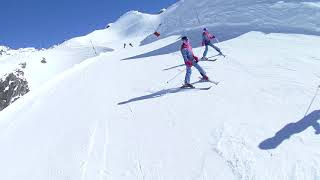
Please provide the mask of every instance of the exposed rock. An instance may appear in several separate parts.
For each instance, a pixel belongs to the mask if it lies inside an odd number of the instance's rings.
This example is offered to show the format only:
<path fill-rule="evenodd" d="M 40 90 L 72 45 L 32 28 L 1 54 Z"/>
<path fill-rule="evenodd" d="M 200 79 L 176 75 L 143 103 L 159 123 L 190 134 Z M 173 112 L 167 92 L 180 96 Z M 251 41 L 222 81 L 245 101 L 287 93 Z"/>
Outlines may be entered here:
<path fill-rule="evenodd" d="M 28 82 L 27 81 L 24 76 L 24 72 L 20 69 L 16 69 L 14 72 L 7 74 L 3 75 L 5 76 L 0 79 L 0 111 L 1 111 L 8 106 L 18 99 L 22 96 L 29 92 Z"/>

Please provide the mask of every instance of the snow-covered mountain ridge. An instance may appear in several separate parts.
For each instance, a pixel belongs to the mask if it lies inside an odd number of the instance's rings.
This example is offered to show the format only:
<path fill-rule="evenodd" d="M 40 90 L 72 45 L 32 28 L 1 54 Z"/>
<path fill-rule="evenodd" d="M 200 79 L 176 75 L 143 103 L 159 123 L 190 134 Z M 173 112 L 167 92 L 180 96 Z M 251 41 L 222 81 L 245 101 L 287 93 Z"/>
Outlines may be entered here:
<path fill-rule="evenodd" d="M 162 24 L 159 29 L 164 37 L 170 35 L 184 33 L 190 34 L 188 35 L 193 36 L 195 27 L 196 28 L 196 32 L 203 27 L 208 27 L 218 35 L 220 40 L 225 40 L 233 38 L 251 31 L 259 31 L 267 33 L 289 33 L 320 35 L 320 24 L 319 1 L 315 0 L 306 2 L 297 0 L 291 1 L 263 0 L 254 0 L 244 1 L 232 0 L 228 1 L 222 0 L 203 0 L 199 1 L 191 0 L 184 0 L 178 2 L 169 8 L 165 13 L 161 14 L 161 20 Z"/>
<path fill-rule="evenodd" d="M 141 38 L 153 33 L 155 29 L 155 26 L 158 26 L 160 18 L 158 15 L 152 15 L 141 13 L 137 11 L 130 11 L 122 16 L 114 23 L 110 24 L 110 26 L 106 29 L 94 31 L 86 36 L 74 38 L 64 43 L 67 44 L 77 44 L 86 45 L 91 41 L 97 46 L 108 46 L 115 49 L 119 49 L 122 48 L 124 43 L 128 43 L 134 41 L 135 44 L 139 45 Z"/>

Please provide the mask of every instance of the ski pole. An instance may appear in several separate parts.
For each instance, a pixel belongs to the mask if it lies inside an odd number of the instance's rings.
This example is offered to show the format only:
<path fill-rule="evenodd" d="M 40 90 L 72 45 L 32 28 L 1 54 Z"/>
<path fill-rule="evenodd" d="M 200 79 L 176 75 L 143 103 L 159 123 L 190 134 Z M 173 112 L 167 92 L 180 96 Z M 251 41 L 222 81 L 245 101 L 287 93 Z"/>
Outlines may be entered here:
<path fill-rule="evenodd" d="M 176 78 L 185 71 L 185 70 L 186 69 L 182 70 L 176 74 L 173 78 L 170 79 L 166 82 L 167 84 L 174 80 Z"/>
<path fill-rule="evenodd" d="M 221 43 L 220 42 L 216 36 L 215 38 L 217 42 L 217 43 Z"/>
<path fill-rule="evenodd" d="M 90 42 L 94 51 L 95 55 L 97 56 L 98 55 L 96 50 L 92 42 L 92 40 L 90 40 Z"/>
<path fill-rule="evenodd" d="M 320 85 L 319 85 L 313 98 L 304 116 L 305 117 L 306 117 L 311 107 L 314 102 L 314 101 L 316 98 L 318 94 L 319 88 L 320 90 Z"/>
<path fill-rule="evenodd" d="M 196 9 L 193 8 L 194 12 L 195 11 L 197 18 L 199 24 L 201 24 L 201 22 L 199 16 L 199 15 Z"/>

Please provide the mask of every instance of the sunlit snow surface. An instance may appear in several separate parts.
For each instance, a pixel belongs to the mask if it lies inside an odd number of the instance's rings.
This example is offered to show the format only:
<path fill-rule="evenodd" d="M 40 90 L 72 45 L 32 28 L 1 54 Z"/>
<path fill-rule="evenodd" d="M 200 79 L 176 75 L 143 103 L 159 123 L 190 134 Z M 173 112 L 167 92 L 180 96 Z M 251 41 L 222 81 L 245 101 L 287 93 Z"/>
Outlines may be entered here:
<path fill-rule="evenodd" d="M 204 1 L 198 2 L 187 0 L 177 3 L 159 16 L 147 15 L 130 11 L 108 29 L 97 31 L 91 34 L 68 41 L 53 49 L 33 53 L 51 54 L 57 65 L 44 64 L 35 64 L 29 67 L 49 78 L 42 81 L 28 77 L 38 87 L 0 113 L 0 179 L 13 180 L 29 179 L 38 180 L 50 179 L 75 180 L 114 179 L 119 180 L 203 179 L 248 180 L 285 180 L 318 179 L 320 175 L 319 138 L 320 101 L 317 96 L 310 107 L 320 82 L 320 37 L 316 35 L 319 24 L 312 19 L 319 16 L 318 2 L 309 2 L 233 1 Z M 219 11 L 222 19 L 218 22 L 220 27 L 228 26 L 228 31 L 218 33 L 218 37 L 227 37 L 229 32 L 237 31 L 238 25 L 233 25 L 229 17 L 236 16 L 237 11 L 242 15 L 236 23 L 250 21 L 277 23 L 280 18 L 289 20 L 284 24 L 299 29 L 298 22 L 303 22 L 307 30 L 290 34 L 286 32 L 265 34 L 263 28 L 248 29 L 234 38 L 222 38 L 228 40 L 217 44 L 228 57 L 220 57 L 214 62 L 207 61 L 199 62 L 208 73 L 210 78 L 221 83 L 217 86 L 207 83 L 195 83 L 197 87 L 213 86 L 209 91 L 187 90 L 177 90 L 184 80 L 184 68 L 177 41 L 181 34 L 190 34 L 195 47 L 200 43 L 196 38 L 201 35 L 201 27 L 214 20 L 209 17 L 199 27 L 197 20 L 188 23 L 191 29 L 187 29 L 187 23 L 180 29 L 174 28 L 180 24 L 169 23 L 161 25 L 164 38 L 158 40 L 147 36 L 155 31 L 152 27 L 164 22 L 168 16 L 185 18 L 191 15 L 184 10 L 188 7 L 192 9 L 192 1 L 199 13 L 204 15 Z M 303 9 L 309 19 L 291 19 L 284 14 Z M 276 19 L 269 9 L 263 8 L 267 6 L 271 9 L 285 7 L 287 11 L 281 10 L 284 15 Z M 129 21 L 138 17 L 138 25 L 127 31 Z M 98 47 L 115 50 L 94 52 L 90 43 Z M 192 83 L 198 81 L 199 73 L 194 69 L 192 76 Z M 195 55 L 201 57 L 204 48 L 194 48 Z M 135 46 L 123 49 L 124 42 L 133 42 Z M 82 46 L 86 48 L 76 51 L 69 48 Z M 215 55 L 214 49 L 210 49 L 209 56 Z M 67 53 L 71 53 L 73 60 L 69 60 Z M 229 13 L 222 14 L 224 8 L 228 9 Z M 58 66 L 59 71 L 50 71 Z M 212 32 L 216 27 L 210 24 Z M 1 56 L 0 63 L 6 62 Z M 47 66 L 47 71 L 42 70 L 43 66 Z M 295 18 L 303 18 L 300 13 Z M 137 45 L 144 40 L 142 47 Z M 251 7 L 249 11 L 244 10 Z"/>

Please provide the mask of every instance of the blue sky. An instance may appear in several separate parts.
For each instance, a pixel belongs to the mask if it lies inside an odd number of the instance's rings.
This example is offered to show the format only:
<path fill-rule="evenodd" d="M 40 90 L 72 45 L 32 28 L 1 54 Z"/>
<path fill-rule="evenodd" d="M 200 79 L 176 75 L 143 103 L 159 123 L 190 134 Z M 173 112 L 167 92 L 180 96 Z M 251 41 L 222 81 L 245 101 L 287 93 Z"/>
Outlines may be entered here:
<path fill-rule="evenodd" d="M 178 1 L 176 0 L 7 0 L 5 1 L 1 1 L 0 22 L 0 45 L 5 45 L 14 48 L 28 47 L 47 48 L 55 44 L 63 42 L 65 40 L 70 38 L 87 34 L 97 29 L 102 29 L 109 23 L 113 22 L 123 14 L 130 10 L 138 10 L 142 12 L 153 13 L 157 13 L 161 8 L 165 8 Z"/>

